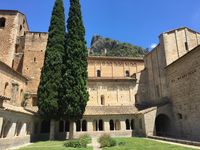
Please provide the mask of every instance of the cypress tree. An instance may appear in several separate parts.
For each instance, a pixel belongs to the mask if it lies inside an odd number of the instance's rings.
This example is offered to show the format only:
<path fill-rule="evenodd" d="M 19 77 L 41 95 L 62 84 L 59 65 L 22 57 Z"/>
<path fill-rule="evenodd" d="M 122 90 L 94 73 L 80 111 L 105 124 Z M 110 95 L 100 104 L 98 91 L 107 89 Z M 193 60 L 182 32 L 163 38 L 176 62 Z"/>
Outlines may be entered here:
<path fill-rule="evenodd" d="M 67 23 L 67 27 L 68 31 L 66 41 L 66 45 L 64 59 L 64 67 L 65 65 L 63 72 L 63 94 L 62 105 L 65 106 L 62 110 L 67 118 L 72 121 L 75 121 L 81 119 L 85 110 L 89 95 L 87 91 L 87 76 L 88 78 L 87 69 L 87 59 L 88 53 L 85 40 L 85 29 L 83 24 L 81 12 L 81 8 L 79 0 L 70 0 L 70 4 L 69 17 Z"/>
<path fill-rule="evenodd" d="M 50 24 L 49 29 L 49 34 L 46 51 L 45 54 L 44 65 L 41 72 L 41 78 L 38 90 L 38 102 L 39 112 L 42 117 L 46 120 L 51 120 L 51 124 L 50 135 L 49 139 L 52 140 L 54 139 L 55 127 L 55 120 L 61 119 L 60 118 L 59 105 L 60 95 L 59 90 L 60 92 L 62 77 L 62 68 L 65 43 L 65 35 L 66 31 L 65 24 L 65 16 L 64 12 L 63 1 L 61 0 L 56 0 L 55 3 L 53 10 Z"/>

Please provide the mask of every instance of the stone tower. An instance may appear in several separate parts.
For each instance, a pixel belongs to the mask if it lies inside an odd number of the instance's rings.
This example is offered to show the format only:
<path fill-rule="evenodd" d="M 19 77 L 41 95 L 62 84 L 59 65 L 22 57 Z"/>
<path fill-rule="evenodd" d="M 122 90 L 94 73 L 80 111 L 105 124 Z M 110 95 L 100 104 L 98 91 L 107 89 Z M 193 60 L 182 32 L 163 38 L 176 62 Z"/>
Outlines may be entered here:
<path fill-rule="evenodd" d="M 28 31 L 28 27 L 25 15 L 15 10 L 0 10 L 0 56 L 0 61 L 4 62 L 6 64 L 19 72 L 23 71 L 22 70 L 23 53 L 24 45 L 24 39 L 23 37 L 26 31 Z"/>

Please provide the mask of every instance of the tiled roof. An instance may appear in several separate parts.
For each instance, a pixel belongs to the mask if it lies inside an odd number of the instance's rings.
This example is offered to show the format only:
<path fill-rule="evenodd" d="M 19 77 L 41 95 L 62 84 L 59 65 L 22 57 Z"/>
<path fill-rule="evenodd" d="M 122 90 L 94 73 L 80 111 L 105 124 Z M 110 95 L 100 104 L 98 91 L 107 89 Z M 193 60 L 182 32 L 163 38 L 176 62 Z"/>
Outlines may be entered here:
<path fill-rule="evenodd" d="M 85 114 L 85 116 L 90 115 L 94 115 L 92 116 L 97 115 L 122 115 L 131 114 L 135 114 L 139 111 L 138 110 L 135 106 L 87 106 L 85 110 L 84 116 Z"/>

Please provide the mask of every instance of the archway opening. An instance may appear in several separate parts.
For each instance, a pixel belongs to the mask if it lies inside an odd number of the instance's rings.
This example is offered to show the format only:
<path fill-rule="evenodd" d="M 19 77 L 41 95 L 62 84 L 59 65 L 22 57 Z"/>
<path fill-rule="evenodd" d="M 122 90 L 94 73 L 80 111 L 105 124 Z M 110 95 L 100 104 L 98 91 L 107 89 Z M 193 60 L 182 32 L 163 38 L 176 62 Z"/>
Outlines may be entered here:
<path fill-rule="evenodd" d="M 79 119 L 77 122 L 76 120 L 76 131 L 79 132 L 81 131 L 81 123 Z"/>
<path fill-rule="evenodd" d="M 88 121 L 84 120 L 82 122 L 82 131 L 87 131 L 87 122 Z"/>
<path fill-rule="evenodd" d="M 169 135 L 170 124 L 170 120 L 168 116 L 163 114 L 161 114 L 157 116 L 156 119 L 155 123 L 156 131 L 156 135 L 159 136 L 165 136 Z"/>
<path fill-rule="evenodd" d="M 130 124 L 129 119 L 126 119 L 126 130 L 130 130 Z"/>
<path fill-rule="evenodd" d="M 110 130 L 113 131 L 114 129 L 114 121 L 112 120 L 111 119 L 109 123 L 110 125 Z"/>
<path fill-rule="evenodd" d="M 103 120 L 99 120 L 99 131 L 103 131 L 104 129 L 104 127 Z"/>

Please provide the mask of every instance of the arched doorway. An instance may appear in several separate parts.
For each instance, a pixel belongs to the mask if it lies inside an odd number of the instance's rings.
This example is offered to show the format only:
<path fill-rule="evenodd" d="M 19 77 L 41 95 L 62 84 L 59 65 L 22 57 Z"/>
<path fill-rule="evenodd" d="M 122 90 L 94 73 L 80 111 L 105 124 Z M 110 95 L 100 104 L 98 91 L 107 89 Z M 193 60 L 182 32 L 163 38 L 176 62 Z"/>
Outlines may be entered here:
<path fill-rule="evenodd" d="M 87 131 L 87 122 L 88 121 L 84 120 L 82 122 L 82 131 Z"/>
<path fill-rule="evenodd" d="M 110 126 L 110 130 L 113 131 L 114 129 L 114 121 L 112 120 L 109 121 Z"/>
<path fill-rule="evenodd" d="M 99 131 L 103 131 L 104 129 L 104 124 L 103 120 L 100 119 L 99 122 Z"/>
<path fill-rule="evenodd" d="M 170 120 L 168 116 L 164 114 L 161 114 L 157 116 L 156 119 L 155 123 L 156 131 L 156 135 L 159 136 L 165 136 L 169 135 L 170 124 Z"/>

